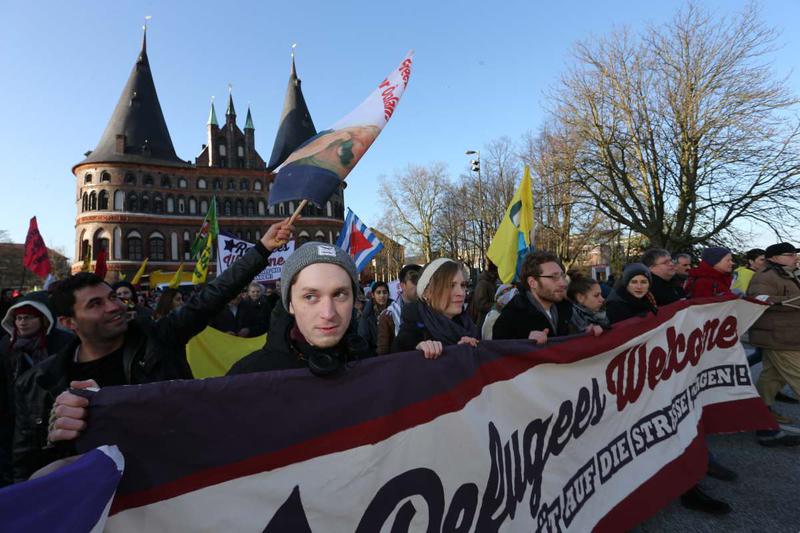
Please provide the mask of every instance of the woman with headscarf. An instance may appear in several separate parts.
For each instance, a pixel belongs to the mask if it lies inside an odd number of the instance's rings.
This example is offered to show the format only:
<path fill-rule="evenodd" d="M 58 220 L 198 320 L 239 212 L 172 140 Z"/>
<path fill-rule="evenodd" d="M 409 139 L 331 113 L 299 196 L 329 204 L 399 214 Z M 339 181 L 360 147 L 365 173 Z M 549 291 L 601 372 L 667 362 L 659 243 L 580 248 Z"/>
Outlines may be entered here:
<path fill-rule="evenodd" d="M 651 285 L 651 272 L 643 263 L 632 263 L 625 267 L 620 281 L 606 300 L 606 313 L 611 324 L 638 316 L 644 316 L 650 313 L 656 314 L 657 310 L 655 299 L 649 290 Z"/>
<path fill-rule="evenodd" d="M 393 301 L 390 297 L 390 291 L 387 283 L 382 281 L 373 282 L 370 298 L 366 304 L 359 319 L 358 326 L 358 334 L 367 341 L 370 349 L 374 354 L 377 350 L 378 328 L 378 320 L 380 315 Z"/>
<path fill-rule="evenodd" d="M 73 335 L 56 327 L 55 320 L 49 305 L 47 292 L 39 291 L 24 295 L 8 309 L 2 320 L 2 327 L 9 334 L 0 341 L 0 361 L 2 368 L 0 375 L 0 487 L 12 482 L 11 456 L 15 409 L 14 402 L 14 383 L 18 377 L 53 353 L 57 352 L 73 339 Z"/>
<path fill-rule="evenodd" d="M 421 350 L 426 358 L 435 358 L 441 355 L 444 346 L 459 344 L 478 345 L 479 330 L 464 308 L 468 277 L 462 264 L 447 258 L 440 258 L 431 262 L 422 270 L 417 286 L 418 301 L 404 306 L 402 312 L 402 323 L 394 344 L 394 351 Z"/>

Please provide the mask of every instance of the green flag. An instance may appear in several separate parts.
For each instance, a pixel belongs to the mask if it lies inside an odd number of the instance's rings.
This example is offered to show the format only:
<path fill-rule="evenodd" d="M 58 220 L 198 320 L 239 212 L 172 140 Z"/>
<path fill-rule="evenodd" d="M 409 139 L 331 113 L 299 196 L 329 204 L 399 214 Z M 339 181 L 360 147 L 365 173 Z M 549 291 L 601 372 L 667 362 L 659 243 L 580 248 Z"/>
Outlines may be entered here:
<path fill-rule="evenodd" d="M 198 255 L 204 250 L 209 239 L 213 240 L 217 238 L 219 231 L 216 210 L 216 204 L 215 197 L 212 197 L 210 205 L 200 230 L 191 247 L 191 255 L 192 259 L 196 259 Z"/>

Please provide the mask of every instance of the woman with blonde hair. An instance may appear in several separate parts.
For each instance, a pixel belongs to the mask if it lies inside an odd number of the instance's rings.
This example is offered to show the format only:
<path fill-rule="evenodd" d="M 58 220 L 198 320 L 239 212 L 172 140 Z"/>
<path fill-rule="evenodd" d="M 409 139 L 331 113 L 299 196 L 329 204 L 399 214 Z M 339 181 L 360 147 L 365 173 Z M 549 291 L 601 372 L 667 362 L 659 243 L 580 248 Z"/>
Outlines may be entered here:
<path fill-rule="evenodd" d="M 417 286 L 419 301 L 405 305 L 402 310 L 402 322 L 393 346 L 395 351 L 421 350 L 426 358 L 435 358 L 442 354 L 444 346 L 459 344 L 478 345 L 479 330 L 464 308 L 468 277 L 462 264 L 447 258 L 440 258 L 431 262 L 422 270 Z"/>

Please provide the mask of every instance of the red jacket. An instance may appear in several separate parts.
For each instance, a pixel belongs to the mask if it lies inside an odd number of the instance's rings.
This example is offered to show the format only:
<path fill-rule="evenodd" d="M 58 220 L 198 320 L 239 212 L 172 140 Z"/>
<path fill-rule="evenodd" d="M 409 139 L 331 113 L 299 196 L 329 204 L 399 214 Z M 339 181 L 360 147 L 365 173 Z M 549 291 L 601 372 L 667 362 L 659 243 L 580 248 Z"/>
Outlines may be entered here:
<path fill-rule="evenodd" d="M 722 273 L 716 270 L 710 265 L 702 260 L 697 267 L 689 270 L 688 278 L 683 287 L 689 298 L 695 298 L 728 295 L 735 295 L 731 290 L 732 278 L 732 273 Z"/>

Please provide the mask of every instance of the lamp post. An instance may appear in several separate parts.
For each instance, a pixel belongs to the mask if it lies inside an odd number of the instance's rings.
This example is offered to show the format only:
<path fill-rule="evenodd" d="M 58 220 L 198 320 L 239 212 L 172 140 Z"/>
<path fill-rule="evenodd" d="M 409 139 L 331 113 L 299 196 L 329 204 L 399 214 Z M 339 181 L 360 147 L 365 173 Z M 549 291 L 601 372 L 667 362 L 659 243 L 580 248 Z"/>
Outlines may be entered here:
<path fill-rule="evenodd" d="M 485 269 L 484 250 L 484 224 L 483 207 L 484 201 L 482 193 L 481 167 L 480 150 L 467 150 L 464 155 L 475 155 L 476 157 L 470 161 L 470 170 L 477 173 L 478 194 L 479 202 L 479 237 L 480 241 L 479 248 L 480 267 L 481 271 Z"/>

